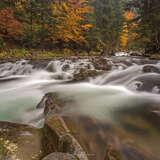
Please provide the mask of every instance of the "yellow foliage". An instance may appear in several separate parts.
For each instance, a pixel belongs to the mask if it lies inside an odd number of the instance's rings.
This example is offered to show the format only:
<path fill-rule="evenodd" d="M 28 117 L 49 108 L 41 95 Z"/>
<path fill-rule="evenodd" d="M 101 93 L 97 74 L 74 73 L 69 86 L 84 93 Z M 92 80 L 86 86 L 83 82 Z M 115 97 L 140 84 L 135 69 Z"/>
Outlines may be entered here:
<path fill-rule="evenodd" d="M 26 4 L 29 3 L 27 0 L 19 0 L 21 1 L 18 0 L 14 2 L 16 10 L 23 12 Z"/>
<path fill-rule="evenodd" d="M 92 24 L 85 22 L 86 20 L 86 14 L 88 14 L 92 12 L 92 9 L 88 4 L 86 0 L 73 0 L 61 1 L 59 0 L 54 3 L 53 2 L 52 8 L 54 17 L 56 17 L 57 21 L 56 29 L 56 33 L 57 34 L 53 35 L 53 39 L 57 41 L 58 40 L 65 41 L 63 42 L 68 42 L 73 41 L 77 43 L 84 43 L 85 41 L 84 32 L 89 29 L 93 27 Z"/>
<path fill-rule="evenodd" d="M 122 32 L 120 38 L 121 47 L 124 48 L 127 46 L 129 38 L 128 33 L 129 32 L 128 27 L 126 24 L 124 24 Z"/>
<path fill-rule="evenodd" d="M 133 39 L 137 37 L 137 34 L 133 33 L 130 32 L 130 30 L 137 27 L 137 24 L 133 23 L 129 25 L 130 24 L 125 23 L 128 21 L 130 21 L 134 19 L 135 17 L 135 16 L 134 12 L 130 11 L 125 11 L 123 15 L 124 18 L 126 22 L 124 22 L 123 27 L 123 29 L 120 36 L 120 44 L 122 48 L 126 48 L 126 47 L 128 44 L 130 40 L 135 40 Z"/>
<path fill-rule="evenodd" d="M 23 6 L 23 4 L 19 1 L 14 3 L 16 4 L 15 5 L 16 9 L 20 11 L 24 9 Z"/>

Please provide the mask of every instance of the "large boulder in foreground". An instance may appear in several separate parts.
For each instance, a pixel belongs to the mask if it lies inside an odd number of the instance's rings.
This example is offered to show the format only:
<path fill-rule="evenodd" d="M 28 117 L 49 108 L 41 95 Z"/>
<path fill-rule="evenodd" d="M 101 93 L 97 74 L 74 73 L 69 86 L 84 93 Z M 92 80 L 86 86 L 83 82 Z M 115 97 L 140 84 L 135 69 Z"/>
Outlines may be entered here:
<path fill-rule="evenodd" d="M 43 127 L 44 133 L 44 145 L 45 153 L 52 153 L 52 151 L 67 153 L 74 155 L 78 160 L 88 160 L 87 154 L 86 154 L 84 150 L 78 142 L 73 136 L 62 118 L 57 114 L 53 114 L 46 117 L 44 128 Z"/>
<path fill-rule="evenodd" d="M 3 160 L 38 160 L 42 158 L 42 146 L 41 148 L 42 135 L 39 129 L 26 125 L 13 123 L 7 122 L 0 122 L 0 159 Z"/>

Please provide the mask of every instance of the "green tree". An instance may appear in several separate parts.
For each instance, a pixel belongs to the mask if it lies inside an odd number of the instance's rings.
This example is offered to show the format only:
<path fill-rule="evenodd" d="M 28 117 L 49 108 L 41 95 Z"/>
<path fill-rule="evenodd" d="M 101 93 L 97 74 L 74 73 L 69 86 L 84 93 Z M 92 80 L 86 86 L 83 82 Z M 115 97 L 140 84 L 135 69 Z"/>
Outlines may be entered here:
<path fill-rule="evenodd" d="M 119 38 L 120 32 L 122 28 L 122 24 L 123 18 L 122 14 L 123 4 L 121 0 L 104 0 L 98 1 L 100 0 L 96 0 L 92 3 L 94 7 L 94 8 L 95 28 L 93 28 L 92 33 L 97 40 L 95 41 L 99 42 L 103 49 L 109 53 L 116 49 L 118 47 L 119 43 Z"/>
<path fill-rule="evenodd" d="M 137 29 L 134 31 L 139 35 L 137 41 L 138 45 L 141 45 L 141 47 L 145 48 L 145 52 L 148 53 L 159 53 L 160 51 L 160 26 L 159 28 L 160 22 L 160 5 L 159 0 L 132 0 L 131 2 L 130 0 L 127 6 L 128 8 L 133 10 L 136 11 L 137 15 L 137 16 L 133 22 L 136 22 L 138 25 Z"/>

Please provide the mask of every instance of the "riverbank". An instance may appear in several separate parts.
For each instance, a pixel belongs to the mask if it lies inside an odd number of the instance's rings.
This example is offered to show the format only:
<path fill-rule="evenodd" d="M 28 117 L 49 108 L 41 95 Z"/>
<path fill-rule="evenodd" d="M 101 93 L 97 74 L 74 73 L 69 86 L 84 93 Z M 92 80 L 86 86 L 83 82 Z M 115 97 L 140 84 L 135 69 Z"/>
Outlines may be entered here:
<path fill-rule="evenodd" d="M 93 51 L 89 53 L 85 51 L 77 51 L 79 52 L 72 50 L 68 49 L 64 49 L 58 50 L 60 49 L 52 50 L 48 50 L 50 51 L 44 50 L 38 50 L 30 49 L 32 50 L 22 49 L 11 49 L 7 50 L 4 50 L 0 51 L 0 60 L 3 61 L 9 60 L 10 61 L 14 61 L 22 59 L 33 60 L 48 60 L 58 58 L 63 58 L 75 56 L 80 57 L 84 57 L 92 55 L 93 56 L 98 56 L 102 53 L 98 52 L 93 52 Z"/>
<path fill-rule="evenodd" d="M 121 52 L 121 51 L 111 55 L 111 54 L 104 53 L 106 54 L 102 54 L 102 52 L 94 51 L 86 52 L 88 51 L 76 51 L 68 49 L 64 48 L 66 49 L 45 50 L 29 49 L 11 49 L 1 50 L 0 53 L 0 61 L 1 63 L 10 61 L 11 62 L 15 62 L 19 60 L 25 59 L 26 60 L 31 60 L 35 61 L 39 60 L 40 61 L 47 60 L 49 61 L 55 59 L 70 59 L 74 58 L 78 59 L 79 58 L 84 59 L 82 58 L 97 57 L 108 57 L 116 55 L 117 56 L 123 56 L 130 57 L 128 56 L 136 57 L 140 57 L 144 58 L 146 57 L 150 59 L 160 60 L 160 54 L 155 54 L 145 55 L 144 53 L 137 51 L 127 51 Z"/>

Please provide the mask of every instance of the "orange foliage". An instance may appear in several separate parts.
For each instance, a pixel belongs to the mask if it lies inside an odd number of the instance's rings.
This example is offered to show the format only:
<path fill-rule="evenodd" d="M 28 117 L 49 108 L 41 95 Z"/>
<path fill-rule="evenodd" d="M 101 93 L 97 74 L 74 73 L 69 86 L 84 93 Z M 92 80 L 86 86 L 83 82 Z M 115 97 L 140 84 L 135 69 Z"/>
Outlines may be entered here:
<path fill-rule="evenodd" d="M 13 14 L 13 10 L 11 8 L 8 8 L 0 10 L 0 36 L 6 38 L 13 37 L 11 38 L 16 38 L 16 36 L 20 35 L 22 31 L 22 24 L 17 20 L 15 18 Z"/>
<path fill-rule="evenodd" d="M 135 16 L 134 12 L 130 11 L 125 11 L 123 15 L 125 20 L 128 21 L 133 20 Z"/>
<path fill-rule="evenodd" d="M 130 21 L 134 19 L 135 17 L 135 16 L 134 12 L 130 11 L 125 11 L 123 15 L 123 16 L 126 22 L 125 23 L 124 21 L 123 28 L 123 29 L 120 36 L 120 43 L 122 48 L 126 48 L 126 46 L 127 46 L 130 39 L 134 39 L 135 36 L 138 36 L 133 33 L 130 33 L 130 30 L 138 26 L 134 23 L 133 23 L 130 25 L 126 23 L 128 21 Z"/>
<path fill-rule="evenodd" d="M 92 24 L 86 23 L 86 14 L 90 13 L 92 12 L 92 8 L 89 6 L 88 5 L 86 0 L 73 0 L 61 1 L 59 0 L 54 3 L 52 7 L 54 16 L 57 18 L 56 33 L 56 35 L 54 35 L 54 39 L 56 40 L 60 40 L 66 42 L 68 42 L 73 41 L 77 43 L 81 43 L 85 42 L 84 32 L 89 29 L 92 28 Z"/>

